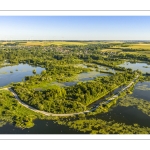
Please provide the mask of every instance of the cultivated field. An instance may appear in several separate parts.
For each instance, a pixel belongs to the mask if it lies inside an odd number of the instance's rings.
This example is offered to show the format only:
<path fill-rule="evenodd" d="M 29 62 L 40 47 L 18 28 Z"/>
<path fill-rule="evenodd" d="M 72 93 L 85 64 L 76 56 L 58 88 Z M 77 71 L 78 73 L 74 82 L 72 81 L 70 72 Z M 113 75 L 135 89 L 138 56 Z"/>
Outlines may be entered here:
<path fill-rule="evenodd" d="M 102 49 L 101 52 L 121 52 L 123 50 L 119 49 Z"/>
<path fill-rule="evenodd" d="M 149 57 L 150 57 L 150 51 L 137 51 L 139 52 L 136 51 L 134 52 L 122 52 L 120 53 L 125 53 L 138 55 L 145 55 Z"/>
<path fill-rule="evenodd" d="M 88 42 L 84 42 L 80 41 L 82 42 L 78 41 L 80 42 L 76 41 L 78 42 L 70 41 L 19 41 L 13 42 L 7 41 L 9 42 L 0 42 L 1 45 L 10 44 L 15 44 L 25 46 L 44 46 L 55 45 L 59 45 L 57 46 L 62 45 L 85 45 L 90 44 Z"/>
<path fill-rule="evenodd" d="M 142 49 L 146 50 L 150 50 L 150 44 L 145 44 L 141 43 L 143 44 L 140 43 L 138 44 L 127 44 L 127 46 L 126 47 L 116 46 L 112 47 L 115 48 L 120 48 L 125 49 L 129 48 L 134 49 L 140 49 L 138 50 Z"/>
<path fill-rule="evenodd" d="M 43 42 L 37 41 L 29 41 L 25 43 L 21 43 L 20 45 L 32 46 L 37 45 L 43 46 L 54 45 L 87 45 L 87 43 L 85 42 L 69 42 L 65 41 L 67 42 L 63 41 L 62 42 L 60 41 L 52 41 L 54 42 L 48 41 L 41 41 Z"/>

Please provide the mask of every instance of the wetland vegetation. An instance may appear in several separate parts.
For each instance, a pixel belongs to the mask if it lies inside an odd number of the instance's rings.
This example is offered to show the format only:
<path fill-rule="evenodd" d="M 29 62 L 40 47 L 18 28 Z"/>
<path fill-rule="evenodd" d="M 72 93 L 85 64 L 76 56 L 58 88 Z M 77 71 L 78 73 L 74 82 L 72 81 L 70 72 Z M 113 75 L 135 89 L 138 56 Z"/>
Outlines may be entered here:
<path fill-rule="evenodd" d="M 147 91 L 150 89 L 149 85 L 142 81 L 147 81 L 149 84 L 150 76 L 149 66 L 150 62 L 150 44 L 144 42 L 144 46 L 139 42 L 108 42 L 104 41 L 90 42 L 84 41 L 70 42 L 66 41 L 62 42 L 58 41 L 23 41 L 5 42 L 1 41 L 0 44 L 0 121 L 1 129 L 8 122 L 18 127 L 25 128 L 34 128 L 34 120 L 39 119 L 56 120 L 58 124 L 67 126 L 83 133 L 104 134 L 145 134 L 150 133 L 150 127 L 145 127 L 135 123 L 128 125 L 125 122 L 119 123 L 115 120 L 107 121 L 102 118 L 94 118 L 98 114 L 105 114 L 117 107 L 134 107 L 149 117 L 150 116 L 149 107 L 149 102 L 144 96 L 139 98 L 132 94 L 138 90 L 143 91 Z M 132 90 L 123 93 L 119 98 L 114 105 L 107 109 L 100 106 L 94 111 L 71 118 L 44 116 L 24 107 L 18 103 L 11 93 L 3 88 L 10 87 L 14 90 L 22 101 L 31 106 L 37 109 L 48 112 L 58 114 L 62 114 L 82 112 L 90 109 L 89 105 L 98 100 L 106 101 L 107 100 L 104 96 L 111 93 L 116 94 L 115 90 L 127 85 L 134 80 L 138 73 L 139 77 L 139 80 L 145 85 L 132 87 Z"/>

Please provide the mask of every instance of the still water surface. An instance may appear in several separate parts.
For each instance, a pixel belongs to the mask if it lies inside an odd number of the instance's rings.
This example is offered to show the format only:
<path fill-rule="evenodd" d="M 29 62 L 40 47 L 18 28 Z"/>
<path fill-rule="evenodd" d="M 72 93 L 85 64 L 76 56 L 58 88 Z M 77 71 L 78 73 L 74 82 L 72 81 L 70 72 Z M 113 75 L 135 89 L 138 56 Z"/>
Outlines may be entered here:
<path fill-rule="evenodd" d="M 145 63 L 134 63 L 126 62 L 123 64 L 119 65 L 119 66 L 127 68 L 131 68 L 133 70 L 137 70 L 137 69 L 141 71 L 143 72 L 141 73 L 146 73 L 146 72 L 150 73 L 150 65 L 149 65 Z"/>
<path fill-rule="evenodd" d="M 22 78 L 23 80 L 25 76 L 31 76 L 33 75 L 32 71 L 34 70 L 32 69 L 35 69 L 37 74 L 40 74 L 42 70 L 46 70 L 44 68 L 38 67 L 34 67 L 27 64 L 21 64 L 13 66 L 8 66 L 1 68 L 0 69 L 0 86 L 4 86 L 11 83 L 12 82 L 18 82 L 22 81 Z M 14 73 L 9 73 L 12 71 Z"/>
<path fill-rule="evenodd" d="M 78 83 L 79 82 L 84 82 L 92 80 L 97 77 L 100 76 L 111 76 L 112 74 L 105 73 L 101 73 L 100 70 L 107 71 L 115 73 L 115 72 L 114 70 L 107 67 L 102 66 L 98 65 L 97 66 L 98 68 L 97 69 L 92 67 L 88 67 L 93 71 L 85 72 L 81 73 L 77 75 L 75 80 L 68 82 L 60 82 L 62 83 L 57 82 L 53 82 L 50 84 L 55 84 L 61 86 L 72 86 Z M 88 68 L 85 64 L 77 64 L 76 67 L 79 67 Z"/>
<path fill-rule="evenodd" d="M 73 129 L 71 129 L 68 127 L 64 125 L 60 125 L 51 120 L 35 120 L 35 122 L 33 123 L 35 123 L 34 127 L 28 129 L 24 129 L 18 128 L 8 123 L 2 127 L 0 127 L 0 134 L 84 134 L 84 132 L 77 131 Z"/>

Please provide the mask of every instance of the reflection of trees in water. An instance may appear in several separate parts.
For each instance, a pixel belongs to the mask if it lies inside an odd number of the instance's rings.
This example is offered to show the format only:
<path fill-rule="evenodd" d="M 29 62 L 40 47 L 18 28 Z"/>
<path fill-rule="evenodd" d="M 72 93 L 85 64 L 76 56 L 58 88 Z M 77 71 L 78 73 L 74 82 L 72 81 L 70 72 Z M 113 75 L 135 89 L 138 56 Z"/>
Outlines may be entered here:
<path fill-rule="evenodd" d="M 141 111 L 149 116 L 150 116 L 150 102 L 142 99 L 135 98 L 131 96 L 126 96 L 120 100 L 118 104 L 119 106 L 123 106 L 127 107 L 132 106 L 136 106 L 137 109 L 141 110 Z"/>

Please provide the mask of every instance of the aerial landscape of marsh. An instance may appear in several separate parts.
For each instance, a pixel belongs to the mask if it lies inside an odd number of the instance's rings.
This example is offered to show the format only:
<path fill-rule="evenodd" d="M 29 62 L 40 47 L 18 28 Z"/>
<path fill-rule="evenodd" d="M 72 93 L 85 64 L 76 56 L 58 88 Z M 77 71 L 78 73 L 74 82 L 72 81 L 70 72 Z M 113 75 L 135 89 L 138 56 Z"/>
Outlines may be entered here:
<path fill-rule="evenodd" d="M 150 17 L 146 16 L 68 16 L 0 16 L 2 22 L 0 25 L 1 36 L 0 34 L 0 134 L 150 134 L 150 43 L 149 34 Z M 11 26 L 6 25 L 11 23 Z"/>

